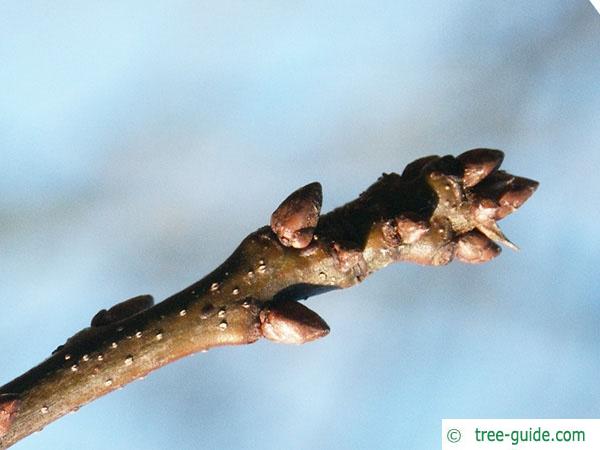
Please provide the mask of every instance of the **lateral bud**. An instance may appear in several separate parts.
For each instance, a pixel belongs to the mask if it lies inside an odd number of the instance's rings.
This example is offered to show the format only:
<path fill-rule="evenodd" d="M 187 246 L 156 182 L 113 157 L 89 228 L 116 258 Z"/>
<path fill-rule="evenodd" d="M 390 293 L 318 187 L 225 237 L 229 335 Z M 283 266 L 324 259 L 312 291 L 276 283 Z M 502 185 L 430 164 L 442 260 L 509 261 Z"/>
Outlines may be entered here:
<path fill-rule="evenodd" d="M 275 342 L 286 344 L 303 344 L 317 339 L 323 337 L 329 333 L 330 329 L 326 322 L 316 313 L 310 309 L 296 301 L 286 300 L 272 303 L 265 307 L 259 314 L 261 335 L 266 338 Z"/>
<path fill-rule="evenodd" d="M 316 182 L 307 185 L 295 191 L 286 198 L 272 214 L 270 224 L 273 231 L 278 237 L 282 244 L 289 247 L 300 248 L 306 248 L 310 243 L 314 234 L 314 230 L 318 223 L 322 201 L 322 189 L 320 183 Z"/>
<path fill-rule="evenodd" d="M 455 254 L 455 258 L 465 263 L 474 264 L 484 263 L 496 257 L 501 252 L 501 248 L 491 240 L 476 229 L 463 235 L 458 239 Z"/>
<path fill-rule="evenodd" d="M 525 203 L 538 187 L 539 183 L 536 181 L 521 177 L 514 177 L 509 189 L 507 189 L 499 195 L 498 200 L 499 207 L 496 213 L 496 219 L 499 220 L 513 212 Z"/>
<path fill-rule="evenodd" d="M 478 148 L 461 153 L 457 158 L 463 165 L 464 169 L 463 178 L 463 185 L 466 187 L 471 187 L 477 184 L 493 172 L 497 170 L 503 161 L 504 155 L 503 151 L 483 148 Z"/>
<path fill-rule="evenodd" d="M 115 305 L 108 310 L 102 309 L 91 319 L 91 327 L 98 327 L 108 325 L 119 321 L 136 314 L 149 308 L 155 304 L 152 295 L 141 295 L 126 300 Z"/>

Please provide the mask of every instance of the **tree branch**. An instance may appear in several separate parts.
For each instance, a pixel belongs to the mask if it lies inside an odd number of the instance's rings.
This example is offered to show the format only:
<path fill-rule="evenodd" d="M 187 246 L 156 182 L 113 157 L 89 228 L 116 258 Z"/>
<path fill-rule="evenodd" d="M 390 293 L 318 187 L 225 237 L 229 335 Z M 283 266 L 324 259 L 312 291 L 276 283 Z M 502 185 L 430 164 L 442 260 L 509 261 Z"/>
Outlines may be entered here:
<path fill-rule="evenodd" d="M 476 149 L 454 156 L 420 158 L 408 165 L 402 174 L 385 174 L 355 200 L 320 217 L 321 187 L 318 183 L 309 184 L 290 195 L 273 213 L 271 224 L 250 234 L 224 263 L 206 277 L 154 306 L 150 296 L 139 296 L 97 313 L 90 325 L 70 338 L 42 363 L 0 388 L 0 448 L 5 448 L 81 406 L 181 357 L 217 346 L 249 344 L 263 337 L 279 342 L 300 344 L 326 335 L 330 330 L 322 318 L 296 301 L 332 289 L 349 287 L 360 282 L 371 273 L 396 261 L 406 261 L 424 265 L 443 265 L 455 258 L 468 263 L 480 263 L 490 260 L 501 251 L 496 242 L 515 248 L 495 223 L 522 205 L 537 188 L 538 182 L 497 170 L 504 156 L 498 150 Z"/>

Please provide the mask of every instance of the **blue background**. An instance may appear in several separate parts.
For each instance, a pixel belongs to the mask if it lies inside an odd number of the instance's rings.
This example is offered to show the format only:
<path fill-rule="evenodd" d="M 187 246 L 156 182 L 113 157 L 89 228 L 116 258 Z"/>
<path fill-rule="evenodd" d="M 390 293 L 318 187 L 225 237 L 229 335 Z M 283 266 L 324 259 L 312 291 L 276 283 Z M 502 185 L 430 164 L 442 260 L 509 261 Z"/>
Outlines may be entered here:
<path fill-rule="evenodd" d="M 324 185 L 324 211 L 350 200 L 385 171 L 399 171 L 414 158 L 484 146 L 506 150 L 505 169 L 541 181 L 539 191 L 518 213 L 502 222 L 506 234 L 523 248 L 517 253 L 507 250 L 489 265 L 431 268 L 400 264 L 377 273 L 356 288 L 315 297 L 308 303 L 329 322 L 333 333 L 321 341 L 298 347 L 261 342 L 251 346 L 218 349 L 179 361 L 122 390 L 95 401 L 18 444 L 15 449 L 397 449 L 430 449 L 439 447 L 441 418 L 600 417 L 599 201 L 600 197 L 600 18 L 589 2 L 552 0 L 485 2 L 468 0 L 393 2 L 219 2 L 2 2 L 0 10 L 0 385 L 32 367 L 75 331 L 87 325 L 95 311 L 135 294 L 151 293 L 159 300 L 185 287 L 217 266 L 245 235 L 267 222 L 273 209 L 291 190 L 317 179 Z"/>

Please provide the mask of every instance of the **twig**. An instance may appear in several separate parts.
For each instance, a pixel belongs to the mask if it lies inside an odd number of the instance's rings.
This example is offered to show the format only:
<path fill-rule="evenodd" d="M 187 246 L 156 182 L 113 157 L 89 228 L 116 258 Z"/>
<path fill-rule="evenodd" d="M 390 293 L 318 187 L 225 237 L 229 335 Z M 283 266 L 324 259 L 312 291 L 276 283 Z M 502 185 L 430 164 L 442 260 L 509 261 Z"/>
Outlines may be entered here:
<path fill-rule="evenodd" d="M 162 366 L 187 355 L 217 346 L 249 344 L 263 337 L 277 342 L 299 344 L 324 336 L 330 331 L 327 325 L 316 313 L 296 301 L 332 289 L 349 287 L 360 282 L 371 273 L 396 261 L 406 261 L 424 265 L 443 265 L 455 258 L 468 263 L 480 263 L 490 260 L 501 251 L 495 241 L 514 248 L 495 223 L 522 205 L 536 189 L 538 182 L 497 170 L 503 158 L 502 151 L 477 149 L 455 156 L 420 158 L 408 165 L 402 174 L 385 174 L 355 200 L 320 217 L 321 187 L 318 183 L 309 184 L 290 195 L 273 213 L 271 224 L 250 234 L 221 266 L 201 280 L 154 306 L 150 296 L 139 296 L 97 313 L 89 327 L 78 332 L 41 364 L 0 388 L 0 448 L 6 448 L 69 412 Z"/>

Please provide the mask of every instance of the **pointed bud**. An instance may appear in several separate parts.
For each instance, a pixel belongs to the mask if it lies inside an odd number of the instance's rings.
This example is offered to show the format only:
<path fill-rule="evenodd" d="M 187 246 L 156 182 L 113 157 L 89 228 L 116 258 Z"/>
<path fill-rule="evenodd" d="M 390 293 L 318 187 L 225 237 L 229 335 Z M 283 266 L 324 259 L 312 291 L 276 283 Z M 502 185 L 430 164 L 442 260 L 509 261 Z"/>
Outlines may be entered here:
<path fill-rule="evenodd" d="M 2 394 L 0 397 L 0 437 L 4 436 L 9 430 L 14 420 L 16 414 L 20 408 L 21 402 L 17 394 Z"/>
<path fill-rule="evenodd" d="M 513 175 L 502 170 L 498 170 L 486 178 L 476 186 L 474 187 L 473 191 L 482 197 L 497 200 L 501 194 L 509 189 L 516 177 Z"/>
<path fill-rule="evenodd" d="M 510 184 L 509 189 L 500 194 L 498 200 L 499 207 L 496 213 L 496 219 L 499 220 L 503 218 L 517 209 L 530 198 L 537 188 L 539 184 L 538 182 L 530 179 L 519 177 L 514 177 L 514 181 Z"/>
<path fill-rule="evenodd" d="M 318 314 L 296 301 L 279 301 L 271 304 L 260 312 L 260 329 L 263 336 L 268 339 L 279 343 L 290 344 L 302 344 L 322 337 L 328 334 L 330 330 L 328 325 Z"/>
<path fill-rule="evenodd" d="M 93 327 L 105 326 L 119 321 L 134 315 L 151 307 L 154 303 L 153 297 L 150 295 L 140 295 L 121 302 L 115 305 L 108 310 L 101 310 L 92 318 L 91 325 Z"/>
<path fill-rule="evenodd" d="M 303 187 L 295 191 L 287 197 L 273 213 L 271 217 L 271 228 L 283 245 L 298 248 L 304 248 L 308 246 L 313 238 L 314 230 L 318 222 L 322 201 L 322 189 L 320 183 L 314 182 Z"/>
<path fill-rule="evenodd" d="M 523 204 L 535 191 L 539 184 L 537 181 L 512 175 L 503 171 L 497 171 L 476 186 L 473 190 L 479 197 L 490 199 L 498 204 L 498 208 L 494 217 L 498 220 L 513 212 Z"/>
<path fill-rule="evenodd" d="M 462 163 L 464 168 L 463 179 L 463 185 L 466 187 L 471 187 L 477 184 L 497 169 L 502 163 L 504 156 L 503 152 L 498 150 L 480 148 L 467 151 L 458 156 L 457 159 Z"/>
<path fill-rule="evenodd" d="M 475 264 L 487 262 L 500 254 L 501 248 L 488 238 L 478 231 L 475 230 L 462 235 L 458 240 L 455 253 L 455 258 L 465 263 Z"/>

